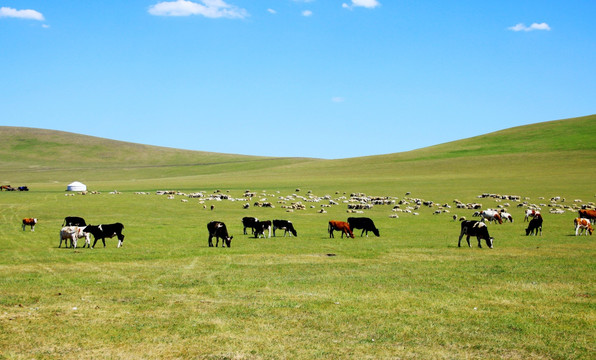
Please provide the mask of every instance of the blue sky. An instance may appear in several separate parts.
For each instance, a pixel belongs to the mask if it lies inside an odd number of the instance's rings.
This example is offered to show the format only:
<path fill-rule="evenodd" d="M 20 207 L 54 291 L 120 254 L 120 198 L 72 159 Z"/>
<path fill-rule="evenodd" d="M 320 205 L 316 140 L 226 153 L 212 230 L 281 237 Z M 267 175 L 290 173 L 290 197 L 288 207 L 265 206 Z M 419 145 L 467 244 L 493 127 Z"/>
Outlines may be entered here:
<path fill-rule="evenodd" d="M 596 1 L 520 0 L 453 1 L 397 0 L 235 0 L 19 1 L 0 0 L 0 125 L 54 129 L 131 142 L 185 149 L 254 155 L 340 158 L 401 152 L 478 135 L 515 126 L 596 113 Z"/>

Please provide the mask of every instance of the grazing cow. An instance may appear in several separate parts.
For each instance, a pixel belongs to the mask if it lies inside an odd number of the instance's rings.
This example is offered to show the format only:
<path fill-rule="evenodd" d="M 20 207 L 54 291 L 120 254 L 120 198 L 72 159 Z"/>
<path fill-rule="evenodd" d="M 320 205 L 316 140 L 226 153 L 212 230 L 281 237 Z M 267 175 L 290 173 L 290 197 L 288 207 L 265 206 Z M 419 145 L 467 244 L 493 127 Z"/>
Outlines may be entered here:
<path fill-rule="evenodd" d="M 574 218 L 575 231 L 575 235 L 577 236 L 582 234 L 582 231 L 586 235 L 590 234 L 591 236 L 593 233 L 593 228 L 589 220 L 585 218 L 576 218 L 575 220 Z"/>
<path fill-rule="evenodd" d="M 504 222 L 509 221 L 512 223 L 514 222 L 512 215 L 510 213 L 503 211 L 501 211 L 500 216 L 501 218 Z"/>
<path fill-rule="evenodd" d="M 73 248 L 77 248 L 77 243 L 79 238 L 85 238 L 85 243 L 83 247 L 87 246 L 91 249 L 90 242 L 90 237 L 89 233 L 85 231 L 86 227 L 70 226 L 66 226 L 61 229 L 60 234 L 60 240 L 59 247 L 60 249 L 63 239 L 65 242 L 65 246 L 69 248 L 68 240 L 70 240 L 70 244 Z"/>
<path fill-rule="evenodd" d="M 534 235 L 538 236 L 539 232 L 541 237 L 542 233 L 542 230 L 543 220 L 542 216 L 538 213 L 539 214 L 535 214 L 533 219 L 529 222 L 529 226 L 526 230 L 526 236 L 530 235 Z"/>
<path fill-rule="evenodd" d="M 223 222 L 217 221 L 212 221 L 207 224 L 207 228 L 209 233 L 208 243 L 209 247 L 213 247 L 212 238 L 216 236 L 216 243 L 215 247 L 218 247 L 219 239 L 222 238 L 222 248 L 227 245 L 228 249 L 231 245 L 231 241 L 234 236 L 229 236 L 226 226 Z"/>
<path fill-rule="evenodd" d="M 349 224 L 347 222 L 332 220 L 330 220 L 329 223 L 328 229 L 330 236 L 330 238 L 334 238 L 333 232 L 334 230 L 341 231 L 342 233 L 341 237 L 343 238 L 344 234 L 349 237 L 354 238 L 354 236 L 351 229 Z"/>
<path fill-rule="evenodd" d="M 582 209 L 578 211 L 580 219 L 581 218 L 589 219 L 591 223 L 594 223 L 596 219 L 596 210 L 584 209 Z"/>
<path fill-rule="evenodd" d="M 28 187 L 26 186 L 19 186 L 17 189 L 20 191 L 29 191 Z"/>
<path fill-rule="evenodd" d="M 496 221 L 500 224 L 504 223 L 503 222 L 501 217 L 497 211 L 488 209 L 490 210 L 485 210 L 480 212 L 481 219 L 485 219 L 489 221 L 489 222 Z"/>
<path fill-rule="evenodd" d="M 94 242 L 92 248 L 94 248 L 98 240 L 101 239 L 105 249 L 105 238 L 111 238 L 117 235 L 118 241 L 118 248 L 122 246 L 125 235 L 121 234 L 124 229 L 123 224 L 119 223 L 115 223 L 113 224 L 103 224 L 95 226 L 93 225 L 89 225 L 85 228 L 85 232 L 93 234 L 94 238 Z"/>
<path fill-rule="evenodd" d="M 255 225 L 257 224 L 258 220 L 256 217 L 243 217 L 242 220 L 243 225 L 244 229 L 244 235 L 248 234 L 247 233 L 246 230 L 247 228 L 251 228 L 251 233 L 254 234 L 255 230 Z"/>
<path fill-rule="evenodd" d="M 347 220 L 352 230 L 357 229 L 362 229 L 361 238 L 365 232 L 368 238 L 368 232 L 371 231 L 373 232 L 375 236 L 380 237 L 379 230 L 375 226 L 373 220 L 369 218 L 365 217 L 349 217 Z"/>
<path fill-rule="evenodd" d="M 80 217 L 76 217 L 72 216 L 74 217 L 65 217 L 64 221 L 62 226 L 85 226 L 87 225 L 84 219 Z"/>
<path fill-rule="evenodd" d="M 255 238 L 258 238 L 260 234 L 263 238 L 265 237 L 264 233 L 268 228 L 268 236 L 266 237 L 270 238 L 271 236 L 272 227 L 272 223 L 269 219 L 265 221 L 257 221 L 254 232 Z"/>
<path fill-rule="evenodd" d="M 536 210 L 530 209 L 528 209 L 525 211 L 525 215 L 524 222 L 529 221 L 529 218 L 532 217 L 532 218 L 538 214 L 540 214 L 540 212 Z"/>
<path fill-rule="evenodd" d="M 34 231 L 34 228 L 37 223 L 37 218 L 26 218 L 22 219 L 22 228 L 24 232 L 27 225 L 31 227 L 31 231 Z"/>
<path fill-rule="evenodd" d="M 461 240 L 464 235 L 466 235 L 466 240 L 469 247 L 471 247 L 470 240 L 470 236 L 476 236 L 478 241 L 478 247 L 482 249 L 481 242 L 484 239 L 488 247 L 492 249 L 493 245 L 494 238 L 489 235 L 488 229 L 485 223 L 479 221 L 473 220 L 465 220 L 461 222 L 461 229 L 458 242 L 458 247 L 462 246 L 461 245 Z"/>
<path fill-rule="evenodd" d="M 290 235 L 291 236 L 297 236 L 297 232 L 294 227 L 291 221 L 287 220 L 273 220 L 273 236 L 277 236 L 275 234 L 276 229 L 280 229 L 284 230 L 284 238 L 289 231 Z"/>

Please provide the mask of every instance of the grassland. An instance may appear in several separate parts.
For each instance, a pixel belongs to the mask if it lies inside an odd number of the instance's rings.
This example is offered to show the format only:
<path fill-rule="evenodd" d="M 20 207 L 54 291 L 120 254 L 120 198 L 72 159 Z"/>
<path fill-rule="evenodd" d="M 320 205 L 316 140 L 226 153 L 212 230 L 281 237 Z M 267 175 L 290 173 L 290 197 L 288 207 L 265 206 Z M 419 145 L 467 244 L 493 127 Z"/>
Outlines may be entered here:
<path fill-rule="evenodd" d="M 0 144 L 0 182 L 30 186 L 31 192 L 0 192 L 0 358 L 74 359 L 151 358 L 174 359 L 331 359 L 427 358 L 440 359 L 591 359 L 595 350 L 595 248 L 592 237 L 573 237 L 573 211 L 555 215 L 543 206 L 545 221 L 543 237 L 525 237 L 522 210 L 509 200 L 515 223 L 489 226 L 496 249 L 457 247 L 459 224 L 451 219 L 452 214 L 471 217 L 472 211 L 451 209 L 451 214 L 432 215 L 435 208 L 419 208 L 419 216 L 400 214 L 400 219 L 389 218 L 392 206 L 377 206 L 366 212 L 381 230 L 381 238 L 328 239 L 326 221 L 347 218 L 345 204 L 326 208 L 327 214 L 318 214 L 321 203 L 290 214 L 280 207 L 242 209 L 241 202 L 215 202 L 215 211 L 208 210 L 195 198 L 186 203 L 153 194 L 156 189 L 214 192 L 217 188 L 238 199 L 247 188 L 275 203 L 278 197 L 292 194 L 342 197 L 354 192 L 399 198 L 408 196 L 444 203 L 481 201 L 486 209 L 508 202 L 475 197 L 484 192 L 519 195 L 547 205 L 551 196 L 564 196 L 566 206 L 594 201 L 596 115 L 518 128 L 406 153 L 338 160 L 265 158 L 190 152 L 85 138 L 75 146 L 61 145 L 70 134 L 13 128 L 0 128 L 5 141 Z M 58 232 L 64 216 L 80 215 L 92 223 L 122 221 L 126 226 L 124 248 L 117 249 L 115 240 L 91 250 L 58 248 Z M 254 215 L 262 219 L 286 218 L 294 222 L 299 233 L 297 238 L 255 239 L 242 234 L 241 217 Z M 215 219 L 225 221 L 234 237 L 230 249 L 207 247 L 206 222 Z M 68 181 L 79 180 L 103 194 L 67 196 L 63 192 Z M 35 232 L 21 231 L 20 218 L 32 216 L 40 218 Z M 151 195 L 135 195 L 134 191 L 149 191 Z M 108 195 L 114 188 L 123 194 Z"/>

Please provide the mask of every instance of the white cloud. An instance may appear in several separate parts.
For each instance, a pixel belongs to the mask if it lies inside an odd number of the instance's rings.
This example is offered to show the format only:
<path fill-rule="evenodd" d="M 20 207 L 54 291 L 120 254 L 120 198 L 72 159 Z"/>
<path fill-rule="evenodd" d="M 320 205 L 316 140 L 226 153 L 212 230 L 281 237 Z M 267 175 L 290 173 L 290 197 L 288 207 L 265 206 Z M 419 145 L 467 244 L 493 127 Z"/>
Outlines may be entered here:
<path fill-rule="evenodd" d="M 268 11 L 268 12 L 272 14 L 276 14 L 278 12 L 275 10 L 270 8 L 266 10 Z"/>
<path fill-rule="evenodd" d="M 529 27 L 522 23 L 519 23 L 514 26 L 508 28 L 508 30 L 515 31 L 515 32 L 524 31 L 531 31 L 538 30 L 549 31 L 551 30 L 550 26 L 546 23 L 532 23 Z"/>
<path fill-rule="evenodd" d="M 335 103 L 341 103 L 345 101 L 345 98 L 339 96 L 336 96 L 332 97 L 331 101 Z"/>
<path fill-rule="evenodd" d="M 302 10 L 302 15 L 306 17 L 309 17 L 313 15 L 313 12 L 309 10 L 304 10 L 303 12 Z"/>
<path fill-rule="evenodd" d="M 174 1 L 166 1 L 160 2 L 150 7 L 148 11 L 150 14 L 158 16 L 182 16 L 199 15 L 211 18 L 245 18 L 249 16 L 248 12 L 244 9 L 228 4 L 222 0 L 199 0 L 200 2 L 196 2 L 184 0 L 178 0 Z"/>
<path fill-rule="evenodd" d="M 12 8 L 6 7 L 0 7 L 0 17 L 9 17 L 14 18 L 29 19 L 41 21 L 44 21 L 44 16 L 40 12 L 33 10 L 28 9 L 24 10 L 17 10 Z"/>
<path fill-rule="evenodd" d="M 351 4 L 343 3 L 342 6 L 343 8 L 352 9 L 355 7 L 362 7 L 372 9 L 381 5 L 377 0 L 351 0 Z"/>

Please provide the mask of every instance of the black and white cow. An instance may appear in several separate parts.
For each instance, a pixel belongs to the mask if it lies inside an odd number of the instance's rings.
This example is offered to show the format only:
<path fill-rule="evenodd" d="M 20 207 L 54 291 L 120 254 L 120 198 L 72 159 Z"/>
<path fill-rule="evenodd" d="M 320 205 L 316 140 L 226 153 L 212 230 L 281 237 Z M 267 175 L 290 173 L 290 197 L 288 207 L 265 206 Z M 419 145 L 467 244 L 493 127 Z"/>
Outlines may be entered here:
<path fill-rule="evenodd" d="M 379 230 L 375 226 L 373 220 L 369 218 L 365 217 L 349 217 L 347 220 L 353 232 L 356 229 L 362 229 L 361 238 L 365 232 L 368 238 L 368 232 L 371 231 L 373 232 L 375 236 L 380 237 Z"/>
<path fill-rule="evenodd" d="M 259 220 L 255 217 L 243 217 L 242 220 L 243 225 L 244 229 L 243 231 L 245 236 L 247 234 L 246 230 L 247 228 L 251 228 L 251 234 L 254 234 L 255 232 L 255 226 L 258 221 Z"/>
<path fill-rule="evenodd" d="M 268 220 L 265 221 L 257 221 L 254 228 L 254 232 L 255 238 L 259 237 L 260 234 L 264 239 L 265 235 L 264 233 L 266 229 L 267 231 L 268 229 L 268 236 L 266 237 L 271 238 L 272 222 Z"/>
<path fill-rule="evenodd" d="M 231 241 L 234 236 L 229 236 L 226 226 L 223 222 L 217 221 L 212 221 L 207 224 L 207 228 L 209 233 L 208 243 L 209 247 L 213 247 L 212 238 L 216 236 L 216 243 L 215 247 L 218 247 L 219 239 L 222 238 L 222 247 L 225 247 L 227 245 L 228 249 L 231 245 Z"/>
<path fill-rule="evenodd" d="M 465 220 L 461 222 L 461 230 L 458 243 L 458 247 L 462 246 L 461 245 L 461 240 L 464 235 L 466 235 L 466 240 L 469 247 L 471 247 L 470 240 L 470 236 L 476 236 L 478 241 L 478 247 L 482 247 L 480 241 L 484 239 L 489 248 L 493 249 L 493 242 L 494 238 L 489 235 L 487 227 L 485 223 L 474 220 Z"/>
<path fill-rule="evenodd" d="M 542 233 L 542 229 L 543 219 L 541 215 L 540 214 L 536 214 L 532 220 L 530 220 L 528 228 L 526 230 L 526 236 L 530 235 L 534 235 L 538 236 L 539 231 L 541 237 Z"/>
<path fill-rule="evenodd" d="M 284 230 L 284 238 L 289 231 L 290 235 L 291 236 L 297 236 L 297 232 L 294 227 L 291 221 L 287 220 L 273 220 L 273 236 L 277 236 L 275 234 L 276 229 L 280 229 Z"/>
<path fill-rule="evenodd" d="M 65 217 L 64 222 L 62 226 L 85 226 L 87 225 L 84 219 L 80 217 L 76 217 L 72 216 L 73 217 L 68 216 L 70 217 Z"/>
<path fill-rule="evenodd" d="M 115 223 L 113 224 L 103 224 L 95 226 L 95 225 L 87 225 L 84 231 L 90 233 L 94 236 L 94 242 L 92 248 L 94 248 L 98 240 L 101 239 L 105 249 L 105 238 L 111 238 L 117 236 L 119 241 L 118 248 L 122 246 L 125 235 L 121 234 L 124 229 L 123 224 L 119 223 Z"/>

